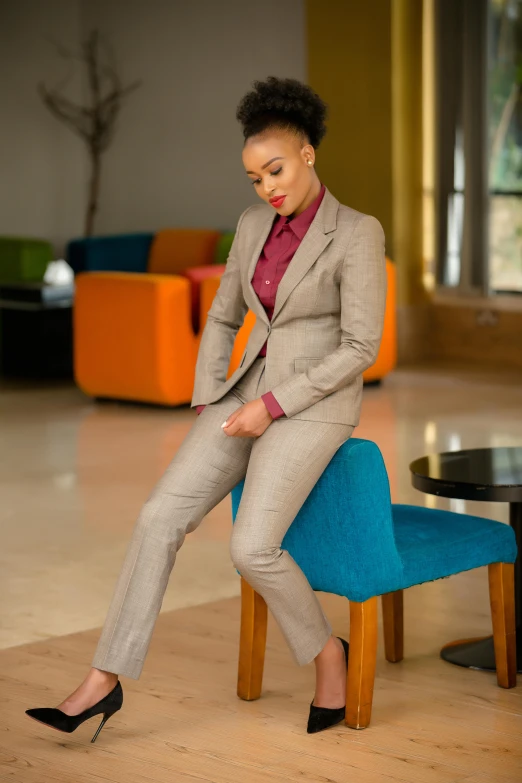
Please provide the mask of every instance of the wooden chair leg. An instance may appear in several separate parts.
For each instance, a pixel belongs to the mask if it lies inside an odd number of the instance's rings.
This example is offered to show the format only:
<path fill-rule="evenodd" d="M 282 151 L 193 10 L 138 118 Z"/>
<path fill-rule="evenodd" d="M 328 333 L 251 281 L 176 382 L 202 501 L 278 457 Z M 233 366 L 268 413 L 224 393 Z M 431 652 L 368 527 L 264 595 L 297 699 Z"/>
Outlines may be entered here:
<path fill-rule="evenodd" d="M 350 628 L 348 669 L 345 724 L 352 728 L 359 729 L 366 728 L 370 723 L 375 675 L 377 647 L 377 597 L 373 597 L 362 603 L 350 601 Z"/>
<path fill-rule="evenodd" d="M 496 666 L 498 686 L 505 688 L 515 687 L 517 670 L 514 579 L 514 563 L 493 563 L 488 566 L 489 588 Z"/>
<path fill-rule="evenodd" d="M 254 700 L 259 698 L 261 694 L 266 645 L 267 625 L 267 605 L 263 598 L 241 576 L 241 620 L 237 696 L 245 700 Z"/>
<path fill-rule="evenodd" d="M 385 594 L 381 596 L 382 606 L 385 652 L 386 660 L 390 662 L 398 662 L 403 660 L 404 654 L 404 636 L 403 613 L 403 590 L 397 591 Z"/>

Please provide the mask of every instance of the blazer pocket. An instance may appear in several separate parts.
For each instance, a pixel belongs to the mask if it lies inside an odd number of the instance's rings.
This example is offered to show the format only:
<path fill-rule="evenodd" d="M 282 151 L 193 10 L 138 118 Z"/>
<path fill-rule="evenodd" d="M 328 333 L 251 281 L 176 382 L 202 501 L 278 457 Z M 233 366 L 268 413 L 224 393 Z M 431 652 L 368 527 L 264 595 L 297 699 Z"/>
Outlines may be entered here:
<path fill-rule="evenodd" d="M 323 361 L 323 357 L 299 357 L 294 359 L 294 367 L 297 372 L 305 371 L 308 367 L 316 365 Z"/>
<path fill-rule="evenodd" d="M 238 368 L 242 366 L 246 357 L 247 351 L 249 349 L 245 349 L 245 350 L 242 357 L 239 365 Z"/>

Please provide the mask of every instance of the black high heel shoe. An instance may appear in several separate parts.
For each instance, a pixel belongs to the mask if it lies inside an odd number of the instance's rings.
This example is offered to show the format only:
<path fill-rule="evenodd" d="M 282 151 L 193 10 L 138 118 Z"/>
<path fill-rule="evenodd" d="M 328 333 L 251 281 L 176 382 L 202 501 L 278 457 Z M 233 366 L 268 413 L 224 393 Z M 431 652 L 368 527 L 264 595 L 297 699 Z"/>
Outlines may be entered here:
<path fill-rule="evenodd" d="M 121 684 L 118 679 L 117 684 L 110 693 L 95 704 L 77 715 L 70 716 L 57 708 L 34 708 L 24 711 L 28 716 L 36 720 L 62 732 L 71 733 L 86 720 L 100 713 L 103 713 L 103 718 L 98 728 L 91 741 L 94 742 L 107 720 L 114 714 L 121 709 L 123 702 L 123 693 Z"/>
<path fill-rule="evenodd" d="M 336 708 L 330 708 L 318 707 L 314 705 L 312 700 L 308 722 L 307 733 L 315 733 L 323 730 L 342 721 L 345 717 L 346 707 Z M 337 637 L 342 643 L 344 649 L 346 665 L 348 668 L 348 660 L 349 644 L 344 639 Z"/>

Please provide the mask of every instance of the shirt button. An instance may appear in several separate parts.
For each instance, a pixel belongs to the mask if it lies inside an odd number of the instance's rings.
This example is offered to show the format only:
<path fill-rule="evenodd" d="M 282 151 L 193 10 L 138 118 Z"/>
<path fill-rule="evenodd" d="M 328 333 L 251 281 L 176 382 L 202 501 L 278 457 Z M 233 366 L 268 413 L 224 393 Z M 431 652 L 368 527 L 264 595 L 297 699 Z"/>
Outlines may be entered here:
<path fill-rule="evenodd" d="M 271 282 L 268 280 L 265 281 L 267 285 L 268 284 Z"/>

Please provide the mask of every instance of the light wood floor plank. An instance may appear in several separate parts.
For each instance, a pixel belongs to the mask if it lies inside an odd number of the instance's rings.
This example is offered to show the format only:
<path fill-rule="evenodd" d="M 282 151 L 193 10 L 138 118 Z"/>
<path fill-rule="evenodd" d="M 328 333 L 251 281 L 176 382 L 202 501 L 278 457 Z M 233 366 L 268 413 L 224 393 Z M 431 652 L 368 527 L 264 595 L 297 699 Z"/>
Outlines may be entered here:
<path fill-rule="evenodd" d="M 405 661 L 393 665 L 384 660 L 381 625 L 373 715 L 370 727 L 360 732 L 341 725 L 316 735 L 306 735 L 306 721 L 313 690 L 313 666 L 296 667 L 277 625 L 269 615 L 268 640 L 263 693 L 259 701 L 245 702 L 235 696 L 239 634 L 239 598 L 160 614 L 142 678 L 138 681 L 122 678 L 124 705 L 122 711 L 109 720 L 94 744 L 89 743 L 99 720 L 95 718 L 68 736 L 28 720 L 23 711 L 30 706 L 53 706 L 76 686 L 85 673 L 99 635 L 99 628 L 0 651 L 2 693 L 6 695 L 1 720 L 0 779 L 20 783 L 103 783 L 206 783 L 282 783 L 286 781 L 346 783 L 519 783 L 522 778 L 522 703 L 520 687 L 507 691 L 497 687 L 494 675 L 453 667 L 438 658 L 440 628 L 424 615 L 425 594 L 411 592 L 406 610 Z M 319 595 L 337 634 L 348 633 L 347 603 L 337 596 Z"/>

